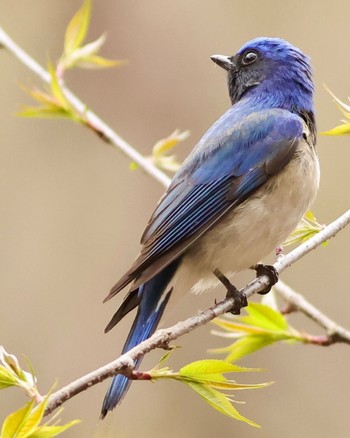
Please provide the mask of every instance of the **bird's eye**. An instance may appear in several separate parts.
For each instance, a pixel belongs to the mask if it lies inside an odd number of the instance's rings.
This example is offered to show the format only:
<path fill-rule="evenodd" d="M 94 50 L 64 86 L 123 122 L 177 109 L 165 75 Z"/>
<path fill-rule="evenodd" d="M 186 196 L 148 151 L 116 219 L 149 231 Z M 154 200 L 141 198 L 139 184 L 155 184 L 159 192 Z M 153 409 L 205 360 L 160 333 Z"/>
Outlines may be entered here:
<path fill-rule="evenodd" d="M 242 64 L 245 65 L 249 65 L 255 62 L 256 61 L 258 57 L 257 53 L 253 51 L 249 51 L 243 56 L 242 60 Z"/>

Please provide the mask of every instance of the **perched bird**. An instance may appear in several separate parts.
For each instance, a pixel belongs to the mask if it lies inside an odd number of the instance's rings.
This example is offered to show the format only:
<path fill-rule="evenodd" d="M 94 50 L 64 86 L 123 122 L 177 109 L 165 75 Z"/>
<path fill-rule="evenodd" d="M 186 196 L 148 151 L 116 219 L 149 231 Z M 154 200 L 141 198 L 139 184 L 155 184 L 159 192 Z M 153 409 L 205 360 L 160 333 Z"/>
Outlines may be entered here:
<path fill-rule="evenodd" d="M 232 105 L 204 135 L 175 175 L 169 187 L 159 202 L 141 238 L 141 252 L 129 270 L 111 290 L 105 301 L 110 299 L 131 282 L 131 289 L 106 328 L 106 333 L 128 313 L 137 307 L 137 314 L 123 349 L 126 352 L 153 334 L 168 302 L 175 290 L 186 292 L 191 289 L 196 292 L 211 288 L 221 281 L 236 298 L 235 314 L 246 304 L 245 300 L 229 282 L 228 278 L 234 273 L 251 267 L 282 243 L 293 230 L 314 199 L 319 185 L 319 167 L 315 144 L 316 130 L 313 103 L 314 88 L 309 58 L 285 40 L 274 38 L 257 38 L 245 44 L 234 56 L 215 55 L 210 58 L 228 72 L 228 89 Z M 101 414 L 102 418 L 121 401 L 131 383 L 126 377 L 119 375 L 114 377 L 104 400 Z"/>

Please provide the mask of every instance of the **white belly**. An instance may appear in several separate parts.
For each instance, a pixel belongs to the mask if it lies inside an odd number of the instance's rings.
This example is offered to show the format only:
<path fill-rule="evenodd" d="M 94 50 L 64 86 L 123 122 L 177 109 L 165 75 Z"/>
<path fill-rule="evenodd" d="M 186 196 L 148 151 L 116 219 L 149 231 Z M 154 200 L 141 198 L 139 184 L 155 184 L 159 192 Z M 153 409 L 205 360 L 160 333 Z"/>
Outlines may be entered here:
<path fill-rule="evenodd" d="M 187 284 L 195 293 L 210 288 L 217 284 L 217 278 L 212 274 L 215 268 L 227 275 L 244 270 L 255 264 L 281 244 L 296 227 L 304 214 L 314 200 L 319 184 L 319 169 L 318 160 L 314 149 L 305 142 L 301 144 L 296 156 L 280 173 L 275 176 L 252 196 L 238 207 L 230 212 L 214 227 L 209 231 L 186 253 L 178 273 L 177 278 L 187 277 Z"/>

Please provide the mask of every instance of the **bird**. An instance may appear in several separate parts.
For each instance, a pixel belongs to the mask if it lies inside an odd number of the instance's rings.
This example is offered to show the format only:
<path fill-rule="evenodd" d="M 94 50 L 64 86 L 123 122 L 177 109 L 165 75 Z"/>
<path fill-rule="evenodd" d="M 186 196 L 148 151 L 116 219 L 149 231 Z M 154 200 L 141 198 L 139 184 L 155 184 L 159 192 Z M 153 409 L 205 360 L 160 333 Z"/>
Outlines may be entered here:
<path fill-rule="evenodd" d="M 234 314 L 247 304 L 244 294 L 240 294 L 229 279 L 236 273 L 254 267 L 258 275 L 266 272 L 271 274 L 271 284 L 277 281 L 277 273 L 270 267 L 258 263 L 283 242 L 295 228 L 314 200 L 318 189 L 320 175 L 316 144 L 316 127 L 313 102 L 314 88 L 310 59 L 300 50 L 282 38 L 258 37 L 246 43 L 233 56 L 215 55 L 210 59 L 227 72 L 227 82 L 231 106 L 208 130 L 190 153 L 174 176 L 168 188 L 158 203 L 142 236 L 140 253 L 130 268 L 112 288 L 105 300 L 106 302 L 131 283 L 131 288 L 104 331 L 109 332 L 127 313 L 137 308 L 136 316 L 122 351 L 126 352 L 153 334 L 174 291 L 198 293 L 212 288 L 221 282 L 226 286 L 228 295 L 235 298 Z M 101 419 L 118 405 L 126 394 L 132 380 L 120 374 L 114 377 L 103 402 Z"/>

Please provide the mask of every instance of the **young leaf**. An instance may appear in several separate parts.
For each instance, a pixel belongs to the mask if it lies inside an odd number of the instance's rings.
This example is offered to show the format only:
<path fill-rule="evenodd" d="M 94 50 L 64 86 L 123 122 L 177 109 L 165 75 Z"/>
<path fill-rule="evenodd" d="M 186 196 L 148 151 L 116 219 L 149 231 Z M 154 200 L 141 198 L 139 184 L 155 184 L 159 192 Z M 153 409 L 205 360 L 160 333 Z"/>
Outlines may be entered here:
<path fill-rule="evenodd" d="M 180 369 L 179 374 L 182 376 L 195 377 L 209 375 L 226 373 L 239 372 L 248 372 L 257 371 L 257 369 L 253 369 L 239 366 L 225 361 L 214 359 L 207 359 L 205 360 L 201 360 L 190 363 Z"/>
<path fill-rule="evenodd" d="M 125 60 L 113 60 L 109 59 L 96 55 L 90 55 L 90 56 L 83 58 L 80 59 L 75 65 L 82 68 L 91 69 L 103 68 L 118 67 L 124 65 L 129 61 Z"/>
<path fill-rule="evenodd" d="M 152 151 L 152 155 L 159 156 L 161 156 L 170 151 L 180 142 L 183 141 L 188 138 L 190 134 L 189 130 L 181 132 L 182 131 L 176 130 L 167 137 L 160 140 L 153 146 Z"/>
<path fill-rule="evenodd" d="M 5 420 L 2 427 L 1 432 L 1 438 L 11 438 L 15 437 L 17 438 L 22 437 L 26 437 L 21 432 L 27 421 L 33 408 L 34 408 L 35 404 L 34 400 L 30 401 L 32 402 L 27 403 L 24 407 L 13 413 L 8 416 Z"/>
<path fill-rule="evenodd" d="M 84 0 L 83 4 L 73 17 L 68 25 L 65 35 L 64 52 L 67 57 L 73 52 L 80 46 L 81 46 L 86 36 L 88 28 L 90 23 L 91 11 L 91 0 Z"/>
<path fill-rule="evenodd" d="M 11 371 L 10 371 L 2 365 L 0 365 L 0 390 L 9 387 L 18 385 L 17 384 L 18 380 Z"/>
<path fill-rule="evenodd" d="M 125 64 L 126 61 L 122 60 L 110 60 L 97 55 L 98 52 L 104 43 L 106 38 L 104 34 L 96 40 L 83 46 L 77 48 L 67 56 L 68 55 L 64 55 L 60 62 L 60 69 L 67 69 L 75 67 L 90 68 L 104 68 L 118 66 Z"/>
<path fill-rule="evenodd" d="M 225 360 L 232 362 L 236 361 L 242 358 L 276 342 L 285 338 L 279 338 L 270 336 L 260 335 L 250 335 L 239 339 L 233 344 L 226 349 L 229 353 L 225 358 Z M 218 352 L 214 348 L 211 352 Z"/>
<path fill-rule="evenodd" d="M 350 123 L 344 120 L 343 119 L 343 124 L 337 126 L 327 131 L 321 132 L 321 135 L 335 136 L 340 135 L 350 135 Z"/>
<path fill-rule="evenodd" d="M 25 374 L 23 372 L 20 367 L 17 359 L 14 355 L 7 353 L 3 346 L 0 346 L 0 390 L 12 386 L 17 386 L 20 382 L 22 380 L 26 378 Z"/>
<path fill-rule="evenodd" d="M 61 426 L 55 425 L 49 425 L 49 422 L 40 425 L 46 408 L 49 395 L 42 402 L 36 405 L 34 400 L 28 403 L 22 408 L 8 416 L 4 421 L 1 432 L 1 438 L 50 438 L 58 435 L 79 422 L 80 421 L 75 420 Z"/>
<path fill-rule="evenodd" d="M 169 155 L 171 156 L 163 155 L 165 156 L 160 156 L 156 157 L 152 156 L 151 159 L 152 163 L 160 169 L 174 173 L 179 169 L 180 165 L 181 164 L 176 161 L 176 159 L 175 155 Z"/>
<path fill-rule="evenodd" d="M 290 326 L 284 316 L 279 312 L 263 304 L 250 302 L 246 309 L 249 315 L 235 317 L 227 316 L 215 319 L 213 323 L 225 330 L 225 333 L 215 331 L 213 334 L 229 338 L 235 339 L 234 343 L 224 348 L 210 350 L 211 353 L 227 353 L 226 361 L 233 362 L 260 349 L 279 341 L 288 341 L 293 342 L 297 341 L 304 342 L 308 342 L 307 338 Z"/>
<path fill-rule="evenodd" d="M 59 61 L 57 68 L 58 76 L 62 78 L 65 70 L 75 67 L 90 68 L 104 68 L 122 65 L 126 61 L 110 60 L 97 55 L 105 41 L 105 35 L 103 35 L 94 41 L 83 45 L 89 27 L 91 15 L 91 0 L 85 0 L 83 4 L 68 25 L 65 36 L 64 52 Z"/>
<path fill-rule="evenodd" d="M 295 230 L 289 235 L 287 239 L 283 244 L 283 246 L 286 246 L 299 243 L 306 241 L 312 237 L 324 228 L 324 225 L 319 224 L 316 219 L 312 212 L 309 210 L 304 216 L 300 222 Z"/>
<path fill-rule="evenodd" d="M 56 72 L 52 64 L 49 62 L 48 66 L 48 70 L 51 78 L 50 85 L 51 91 L 53 96 L 57 103 L 57 105 L 65 110 L 71 109 L 71 106 L 68 100 L 67 100 L 63 91 L 57 77 Z"/>
<path fill-rule="evenodd" d="M 31 403 L 27 403 L 28 407 L 27 413 L 23 420 L 19 424 L 19 426 L 17 434 L 17 438 L 23 438 L 30 437 L 32 433 L 36 430 L 43 416 L 46 404 L 45 400 L 35 407 Z"/>
<path fill-rule="evenodd" d="M 76 122 L 88 125 L 88 122 L 84 116 L 79 114 L 70 103 L 65 96 L 65 95 L 53 65 L 49 62 L 48 69 L 51 78 L 49 91 L 33 90 L 25 90 L 30 96 L 40 104 L 39 106 L 23 106 L 18 115 L 23 117 L 40 118 L 66 118 Z"/>
<path fill-rule="evenodd" d="M 36 386 L 36 379 L 31 367 L 29 372 L 22 370 L 17 359 L 14 355 L 7 353 L 5 349 L 0 345 L 0 390 L 8 387 L 15 386 L 22 388 L 26 393 L 29 397 L 33 397 L 37 400 L 40 400 L 41 398 Z"/>
<path fill-rule="evenodd" d="M 183 141 L 189 137 L 190 133 L 189 131 L 182 131 L 176 130 L 167 137 L 158 141 L 152 148 L 152 154 L 149 158 L 155 165 L 161 169 L 166 170 L 172 172 L 176 172 L 180 166 L 176 159 L 175 155 L 168 153 L 176 147 L 179 142 Z"/>
<path fill-rule="evenodd" d="M 333 98 L 336 104 L 342 113 L 345 117 L 346 118 L 342 120 L 343 124 L 336 126 L 336 127 L 329 130 L 321 133 L 323 135 L 350 135 L 350 105 L 348 105 L 343 102 L 335 96 L 327 86 L 325 86 L 325 87 L 328 92 Z"/>
<path fill-rule="evenodd" d="M 242 416 L 232 404 L 230 399 L 224 394 L 210 387 L 194 382 L 183 382 L 185 383 L 202 397 L 208 404 L 221 413 L 232 418 L 236 420 L 242 421 L 254 427 L 259 428 L 261 426 L 246 417 Z"/>
<path fill-rule="evenodd" d="M 279 312 L 267 306 L 260 303 L 252 303 L 247 309 L 248 316 L 243 316 L 239 319 L 245 324 L 254 326 L 262 328 L 268 330 L 277 331 L 275 332 L 281 331 L 285 332 L 288 328 L 288 324 L 284 316 Z"/>
<path fill-rule="evenodd" d="M 163 357 L 160 364 L 155 368 L 147 373 L 153 380 L 168 379 L 173 379 L 182 382 L 199 394 L 208 404 L 220 412 L 228 416 L 237 420 L 243 421 L 255 427 L 259 427 L 256 423 L 243 416 L 233 407 L 231 398 L 220 390 L 230 391 L 237 390 L 262 388 L 270 384 L 269 383 L 255 384 L 240 384 L 233 380 L 227 379 L 223 373 L 260 371 L 255 369 L 241 367 L 225 361 L 219 360 L 202 360 L 191 363 L 181 368 L 179 372 L 175 373 L 167 367 L 159 368 L 160 365 L 164 365 L 165 360 L 169 357 Z"/>
<path fill-rule="evenodd" d="M 61 434 L 66 431 L 66 430 L 79 423 L 81 421 L 77 420 L 72 420 L 74 421 L 69 422 L 64 425 L 60 426 L 56 425 L 50 426 L 44 425 L 39 427 L 31 434 L 29 438 L 51 438 Z"/>

